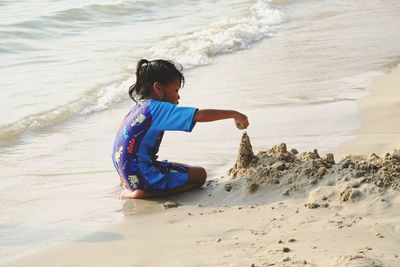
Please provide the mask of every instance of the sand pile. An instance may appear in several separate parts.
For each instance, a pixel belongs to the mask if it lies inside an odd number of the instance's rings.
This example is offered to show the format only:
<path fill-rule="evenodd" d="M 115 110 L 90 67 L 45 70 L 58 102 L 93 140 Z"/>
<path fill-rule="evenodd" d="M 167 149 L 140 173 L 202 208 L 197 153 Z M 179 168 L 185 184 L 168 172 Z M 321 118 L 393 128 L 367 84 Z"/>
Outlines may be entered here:
<path fill-rule="evenodd" d="M 363 193 L 357 189 L 363 184 L 371 184 L 375 187 L 382 188 L 391 188 L 396 190 L 400 190 L 400 150 L 395 150 L 392 154 L 388 153 L 383 157 L 380 157 L 375 154 L 367 155 L 349 155 L 339 162 L 335 163 L 334 155 L 330 153 L 322 157 L 318 153 L 316 149 L 311 152 L 306 152 L 300 153 L 295 149 L 288 150 L 286 144 L 275 145 L 271 149 L 254 154 L 252 148 L 249 136 L 244 132 L 241 142 L 238 156 L 235 165 L 227 172 L 231 179 L 225 186 L 225 191 L 234 191 L 244 187 L 247 192 L 253 193 L 263 187 L 281 190 L 283 195 L 289 195 L 296 192 L 305 192 L 307 189 L 322 185 L 332 186 L 339 190 L 338 194 L 341 201 L 346 201 L 350 199 L 355 199 Z"/>

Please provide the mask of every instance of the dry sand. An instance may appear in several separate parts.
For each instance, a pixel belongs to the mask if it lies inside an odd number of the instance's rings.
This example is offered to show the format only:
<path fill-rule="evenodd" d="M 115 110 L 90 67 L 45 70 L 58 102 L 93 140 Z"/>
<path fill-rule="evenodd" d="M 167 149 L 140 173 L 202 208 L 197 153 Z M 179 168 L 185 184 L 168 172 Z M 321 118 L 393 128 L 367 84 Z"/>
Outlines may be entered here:
<path fill-rule="evenodd" d="M 283 144 L 256 153 L 252 151 L 249 137 L 244 133 L 237 161 L 227 175 L 210 180 L 204 188 L 193 192 L 176 196 L 163 206 L 163 201 L 129 200 L 123 204 L 123 211 L 126 217 L 122 222 L 80 240 L 52 248 L 9 262 L 6 266 L 69 266 L 399 266 L 400 253 L 400 151 L 392 151 L 399 146 L 399 124 L 394 122 L 400 114 L 399 96 L 400 72 L 400 67 L 378 81 L 372 86 L 372 95 L 361 102 L 363 123 L 356 139 L 338 150 L 338 154 L 319 155 L 317 150 L 309 152 L 300 152 Z M 361 156 L 337 157 L 349 154 L 365 153 Z"/>

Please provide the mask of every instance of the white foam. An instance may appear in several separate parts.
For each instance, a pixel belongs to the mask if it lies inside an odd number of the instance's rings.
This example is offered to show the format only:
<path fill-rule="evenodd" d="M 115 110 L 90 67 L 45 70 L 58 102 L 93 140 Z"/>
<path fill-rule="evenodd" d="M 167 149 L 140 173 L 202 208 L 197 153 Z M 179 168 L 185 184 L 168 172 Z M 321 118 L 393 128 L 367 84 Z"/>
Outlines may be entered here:
<path fill-rule="evenodd" d="M 44 128 L 56 125 L 67 121 L 77 116 L 84 115 L 104 110 L 114 103 L 119 102 L 123 100 L 123 95 L 127 93 L 127 88 L 133 83 L 132 79 L 128 79 L 120 83 L 115 83 L 111 85 L 103 87 L 91 92 L 80 98 L 63 106 L 60 106 L 54 109 L 30 115 L 23 118 L 11 124 L 0 126 L 0 146 L 10 145 L 10 142 L 17 140 L 25 133 L 38 131 Z"/>
<path fill-rule="evenodd" d="M 283 22 L 283 13 L 278 9 L 273 7 L 270 0 L 259 0 L 250 8 L 248 17 L 227 19 L 216 22 L 195 32 L 169 38 L 163 41 L 156 46 L 150 49 L 153 58 L 167 58 L 180 63 L 187 68 L 204 65 L 208 64 L 212 62 L 212 58 L 218 55 L 248 48 L 251 44 L 274 34 L 278 25 Z"/>
<path fill-rule="evenodd" d="M 88 106 L 81 111 L 80 114 L 89 114 L 93 112 L 98 112 L 106 109 L 114 103 L 122 102 L 121 101 L 126 98 L 122 97 L 128 95 L 128 88 L 133 84 L 133 80 L 134 79 L 130 78 L 117 85 L 117 84 L 111 85 L 96 93 L 95 97 L 96 101 L 93 105 Z"/>

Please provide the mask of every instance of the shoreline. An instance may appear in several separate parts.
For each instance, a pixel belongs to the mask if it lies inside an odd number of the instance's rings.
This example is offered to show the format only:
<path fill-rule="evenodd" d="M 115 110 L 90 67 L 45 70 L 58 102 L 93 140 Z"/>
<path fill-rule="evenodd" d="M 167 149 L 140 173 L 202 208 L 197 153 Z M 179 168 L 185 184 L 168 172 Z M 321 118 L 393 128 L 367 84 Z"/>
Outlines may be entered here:
<path fill-rule="evenodd" d="M 391 234 L 400 216 L 394 209 L 379 203 L 382 210 L 373 210 L 373 214 L 379 216 L 364 217 L 362 211 L 372 211 L 367 208 L 372 202 L 360 201 L 349 206 L 362 210 L 358 213 L 336 205 L 328 209 L 312 210 L 303 206 L 304 196 L 289 198 L 279 202 L 277 196 L 271 195 L 265 196 L 266 191 L 249 195 L 230 195 L 217 183 L 223 183 L 220 178 L 213 177 L 209 186 L 191 193 L 176 196 L 170 199 L 183 204 L 181 207 L 160 212 L 161 207 L 159 201 L 129 200 L 125 202 L 122 209 L 125 216 L 123 220 L 85 238 L 56 246 L 0 264 L 0 266 L 25 266 L 28 261 L 34 266 L 86 266 L 90 265 L 105 266 L 159 266 L 162 260 L 163 266 L 205 266 L 209 265 L 234 266 L 283 266 L 294 264 L 308 266 L 343 266 L 352 266 L 360 262 L 366 266 L 381 266 L 374 263 L 373 256 L 383 254 L 389 267 L 399 257 L 400 252 L 389 246 L 397 244 L 400 240 Z M 396 106 L 395 92 L 400 83 L 400 65 L 389 73 L 375 80 L 368 89 L 372 94 L 360 100 L 362 126 L 356 133 L 356 138 L 340 146 L 334 153 L 338 161 L 346 154 L 375 153 L 380 154 L 391 151 L 400 144 L 399 125 L 392 123 L 391 118 L 400 113 L 400 107 Z M 392 204 L 400 203 L 398 194 L 390 191 L 384 198 L 393 200 Z M 333 262 L 323 264 L 326 257 L 334 258 Z M 285 247 L 289 248 L 288 252 L 282 251 Z M 324 238 L 317 236 L 323 232 Z M 263 262 L 271 265 L 258 265 Z M 380 226 L 370 226 L 379 223 Z M 376 202 L 375 198 L 370 200 Z"/>
<path fill-rule="evenodd" d="M 394 121 L 400 114 L 400 103 L 398 99 L 400 99 L 400 64 L 389 72 L 389 73 L 375 79 L 367 89 L 371 94 L 359 100 L 361 127 L 355 131 L 355 138 L 339 146 L 335 151 L 335 155 L 338 159 L 342 158 L 348 154 L 370 154 L 374 153 L 383 156 L 384 154 L 400 148 L 400 124 Z"/>

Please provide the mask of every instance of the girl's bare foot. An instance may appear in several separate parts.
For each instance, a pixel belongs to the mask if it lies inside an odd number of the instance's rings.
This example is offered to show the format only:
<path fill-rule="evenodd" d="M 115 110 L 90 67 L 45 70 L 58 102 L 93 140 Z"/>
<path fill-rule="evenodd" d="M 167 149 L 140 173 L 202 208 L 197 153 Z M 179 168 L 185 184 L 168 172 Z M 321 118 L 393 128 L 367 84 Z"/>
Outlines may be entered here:
<path fill-rule="evenodd" d="M 132 191 L 128 189 L 126 189 L 119 193 L 118 198 L 122 200 L 127 199 L 139 199 L 144 197 L 145 191 L 140 189 L 135 189 L 137 190 Z"/>

